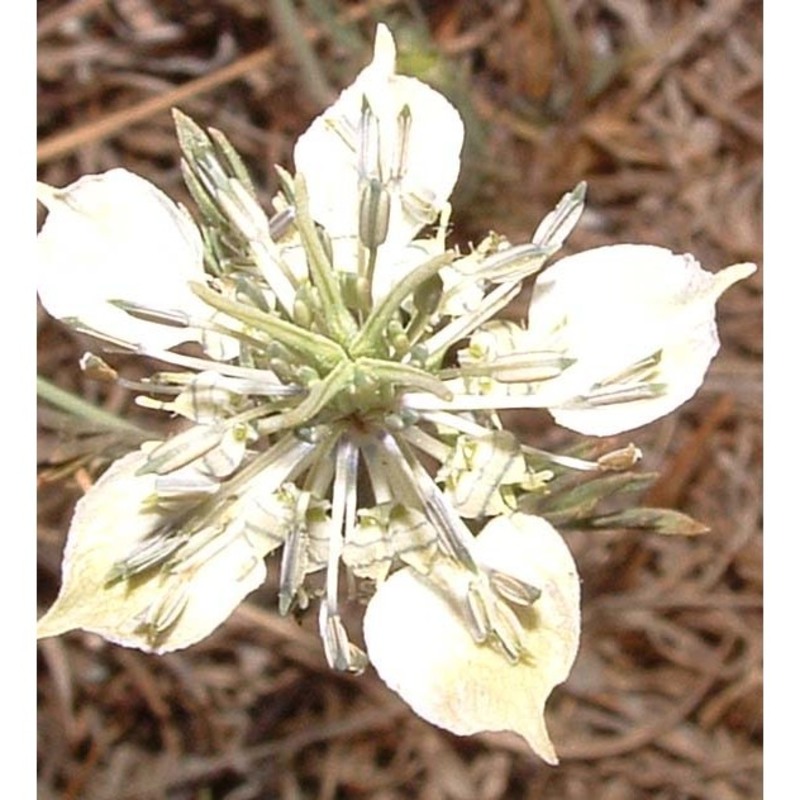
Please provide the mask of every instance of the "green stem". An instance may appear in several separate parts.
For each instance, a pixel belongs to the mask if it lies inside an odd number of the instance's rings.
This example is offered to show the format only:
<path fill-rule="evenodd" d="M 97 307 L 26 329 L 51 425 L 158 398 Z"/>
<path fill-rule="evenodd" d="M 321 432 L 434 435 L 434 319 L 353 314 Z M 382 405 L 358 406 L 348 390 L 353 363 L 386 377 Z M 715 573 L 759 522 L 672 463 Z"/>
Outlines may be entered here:
<path fill-rule="evenodd" d="M 329 106 L 334 98 L 334 93 L 326 79 L 325 74 L 316 55 L 304 33 L 295 8 L 296 4 L 288 0 L 272 0 L 269 4 L 272 20 L 294 56 L 298 68 L 300 80 L 309 96 L 322 108 Z"/>
<path fill-rule="evenodd" d="M 134 435 L 144 440 L 154 435 L 134 424 L 121 419 L 115 415 L 101 409 L 74 394 L 56 386 L 42 376 L 37 376 L 37 396 L 51 404 L 68 413 L 96 424 L 101 428 Z"/>

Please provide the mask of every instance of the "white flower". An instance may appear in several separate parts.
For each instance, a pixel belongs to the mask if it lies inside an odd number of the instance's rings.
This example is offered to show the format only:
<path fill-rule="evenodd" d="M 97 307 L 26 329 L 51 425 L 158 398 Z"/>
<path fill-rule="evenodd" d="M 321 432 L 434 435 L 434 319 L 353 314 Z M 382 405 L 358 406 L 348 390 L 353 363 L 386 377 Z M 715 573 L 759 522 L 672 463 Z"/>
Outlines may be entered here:
<path fill-rule="evenodd" d="M 208 308 L 193 295 L 188 282 L 205 280 L 202 238 L 188 214 L 145 179 L 120 168 L 102 174 L 85 176 L 61 190 L 39 184 L 38 198 L 50 211 L 38 237 L 38 290 L 41 301 L 50 314 L 62 320 L 76 319 L 82 328 L 126 343 L 160 349 L 202 337 L 196 329 L 165 324 L 131 315 L 113 303 L 118 300 L 133 306 L 177 315 L 177 322 L 190 319 L 193 315 L 208 316 Z"/>
<path fill-rule="evenodd" d="M 82 627 L 121 644 L 159 653 L 187 646 L 213 631 L 266 576 L 265 556 L 279 549 L 278 609 L 303 611 L 319 599 L 319 628 L 327 661 L 336 669 L 362 671 L 368 657 L 349 637 L 340 610 L 340 570 L 348 570 L 348 583 L 376 589 L 364 618 L 367 650 L 380 675 L 424 718 L 461 735 L 484 730 L 515 730 L 550 764 L 557 760 L 544 723 L 544 706 L 554 686 L 565 680 L 577 653 L 580 614 L 577 571 L 564 541 L 549 523 L 530 512 L 564 470 L 629 469 L 640 453 L 633 445 L 600 463 L 548 454 L 518 441 L 494 412 L 506 408 L 548 408 L 563 425 L 594 434 L 626 430 L 666 413 L 693 394 L 718 346 L 713 305 L 725 287 L 751 273 L 753 265 L 737 265 L 712 277 L 689 257 L 650 247 L 626 245 L 589 251 L 541 272 L 575 225 L 584 203 L 584 185 L 567 194 L 522 246 L 491 233 L 466 255 L 446 248 L 448 200 L 457 176 L 464 129 L 458 114 L 442 96 L 415 79 L 395 75 L 395 45 L 387 28 L 378 26 L 373 61 L 297 142 L 295 177 L 281 171 L 282 190 L 268 219 L 238 157 L 219 131 L 209 136 L 186 116 L 175 114 L 188 184 L 201 213 L 202 236 L 188 216 L 147 182 L 121 170 L 82 179 L 64 190 L 41 189 L 50 214 L 40 235 L 40 296 L 48 311 L 83 330 L 141 350 L 183 370 L 153 375 L 138 404 L 184 416 L 188 429 L 116 461 L 78 504 L 69 532 L 60 594 L 38 625 L 43 637 Z M 537 274 L 527 327 L 491 319 Z M 211 336 L 227 347 L 206 347 L 206 359 L 165 348 Z M 308 575 L 325 570 L 323 590 L 307 586 Z M 464 519 L 484 523 L 477 538 Z M 436 233 L 415 239 L 431 222 Z M 204 254 L 215 279 L 203 273 Z"/>

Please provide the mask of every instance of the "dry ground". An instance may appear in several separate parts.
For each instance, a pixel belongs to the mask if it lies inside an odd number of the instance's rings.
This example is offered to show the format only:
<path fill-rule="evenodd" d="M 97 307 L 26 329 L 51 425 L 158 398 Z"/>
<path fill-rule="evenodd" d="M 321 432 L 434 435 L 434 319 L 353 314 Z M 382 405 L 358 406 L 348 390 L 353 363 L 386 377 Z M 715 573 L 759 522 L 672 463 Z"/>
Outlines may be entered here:
<path fill-rule="evenodd" d="M 563 761 L 558 768 L 545 767 L 509 736 L 456 738 L 419 721 L 370 673 L 356 679 L 328 671 L 313 627 L 278 618 L 269 588 L 257 593 L 220 631 L 192 649 L 160 658 L 115 647 L 80 632 L 39 644 L 39 800 L 255 800 L 259 798 L 394 798 L 613 800 L 753 800 L 761 796 L 762 677 L 761 444 L 761 273 L 728 293 L 718 307 L 723 348 L 701 393 L 678 413 L 636 434 L 648 468 L 659 468 L 663 478 L 649 491 L 648 504 L 682 509 L 712 526 L 708 535 L 686 540 L 626 532 L 568 534 L 584 580 L 584 632 L 580 656 L 571 678 L 550 700 L 549 724 Z M 521 242 L 562 193 L 583 178 L 589 182 L 589 210 L 569 243 L 572 250 L 612 242 L 648 242 L 695 253 L 709 269 L 761 257 L 761 4 L 750 0 L 468 0 L 464 2 L 299 2 L 293 20 L 268 0 L 39 0 L 39 178 L 60 186 L 83 174 L 126 165 L 182 198 L 170 106 L 224 130 L 251 166 L 267 200 L 275 187 L 274 163 L 290 165 L 294 138 L 367 60 L 374 23 L 386 19 L 398 36 L 403 68 L 435 84 L 458 104 L 470 130 L 455 207 L 456 237 L 465 243 L 492 227 Z M 46 607 L 57 590 L 60 555 L 71 505 L 96 475 L 98 458 L 75 459 L 75 438 L 43 403 L 40 424 L 39 602 Z M 124 391 L 102 392 L 74 369 L 83 343 L 39 312 L 40 373 L 116 413 L 125 413 L 132 401 Z M 546 418 L 531 414 L 513 420 L 537 443 L 554 438 Z M 97 453 L 116 444 L 81 436 Z"/>

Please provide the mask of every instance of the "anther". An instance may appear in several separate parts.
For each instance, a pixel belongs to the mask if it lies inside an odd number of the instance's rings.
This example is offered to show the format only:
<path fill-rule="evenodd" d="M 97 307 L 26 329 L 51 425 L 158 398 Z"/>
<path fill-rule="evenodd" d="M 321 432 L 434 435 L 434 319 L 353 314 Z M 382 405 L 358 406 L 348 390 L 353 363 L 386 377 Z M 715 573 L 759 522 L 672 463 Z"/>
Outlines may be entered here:
<path fill-rule="evenodd" d="M 358 174 L 362 180 L 376 178 L 380 181 L 382 177 L 380 158 L 380 139 L 379 120 L 373 111 L 365 95 L 362 98 L 362 106 L 358 129 Z"/>
<path fill-rule="evenodd" d="M 389 192 L 379 179 L 373 177 L 363 182 L 360 194 L 359 207 L 359 238 L 362 244 L 369 250 L 373 250 L 386 241 L 389 225 L 391 198 Z"/>

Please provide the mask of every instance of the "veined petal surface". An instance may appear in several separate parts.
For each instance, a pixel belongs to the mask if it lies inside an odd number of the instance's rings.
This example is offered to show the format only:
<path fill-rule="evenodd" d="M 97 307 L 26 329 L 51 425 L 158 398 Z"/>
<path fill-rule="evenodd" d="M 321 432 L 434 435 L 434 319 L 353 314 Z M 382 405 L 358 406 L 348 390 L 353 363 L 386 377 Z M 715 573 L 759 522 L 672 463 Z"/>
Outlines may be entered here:
<path fill-rule="evenodd" d="M 530 656 L 513 665 L 499 650 L 487 644 L 477 645 L 450 599 L 410 568 L 401 569 L 382 584 L 366 610 L 364 631 L 369 657 L 382 679 L 405 700 L 420 717 L 461 736 L 483 731 L 514 731 L 523 737 L 537 754 L 550 764 L 558 763 L 543 717 L 546 700 L 554 687 L 566 679 L 577 653 L 579 638 L 579 584 L 576 567 L 567 546 L 556 530 L 542 518 L 519 513 L 491 520 L 475 540 L 475 556 L 483 566 L 502 571 L 542 590 L 540 598 L 529 608 L 515 609 L 521 625 L 522 645 Z M 465 594 L 471 577 L 466 572 L 462 589 Z"/>
<path fill-rule="evenodd" d="M 43 305 L 51 315 L 66 320 L 73 318 L 106 337 L 161 350 L 200 337 L 196 329 L 172 326 L 134 317 L 109 302 L 117 300 L 167 312 L 208 317 L 209 309 L 192 294 L 188 281 L 204 281 L 202 237 L 187 213 L 148 181 L 123 169 L 114 169 L 102 174 L 88 175 L 60 190 L 40 184 L 38 196 L 49 212 L 38 237 L 38 292 Z"/>
<path fill-rule="evenodd" d="M 139 450 L 116 461 L 77 504 L 67 540 L 62 571 L 62 586 L 56 602 L 37 624 L 38 637 L 54 636 L 77 628 L 98 634 L 115 643 L 157 653 L 181 649 L 206 637 L 228 617 L 242 600 L 265 580 L 267 570 L 262 559 L 270 544 L 266 539 L 248 538 L 241 529 L 224 531 L 203 556 L 170 569 L 155 568 L 126 579 L 109 580 L 115 567 L 156 532 L 163 520 L 160 513 L 143 508 L 156 491 L 156 474 L 137 475 L 147 458 Z M 159 621 L 176 616 L 164 630 L 154 630 Z"/>
<path fill-rule="evenodd" d="M 639 427 L 672 411 L 695 394 L 719 346 L 714 304 L 727 287 L 753 273 L 753 264 L 736 264 L 715 274 L 705 271 L 691 255 L 677 255 L 664 248 L 646 245 L 623 244 L 597 248 L 564 258 L 542 273 L 536 281 L 529 309 L 528 339 L 532 346 L 559 352 L 574 363 L 555 379 L 542 385 L 538 405 L 545 401 L 558 423 L 584 434 L 609 435 Z M 657 387 L 652 396 L 635 399 L 637 384 Z M 614 403 L 614 390 L 629 396 Z M 605 391 L 606 400 L 596 399 Z"/>
<path fill-rule="evenodd" d="M 358 231 L 358 209 L 363 181 L 376 177 L 385 184 L 391 195 L 389 226 L 386 243 L 407 244 L 423 226 L 433 221 L 450 196 L 458 176 L 464 129 L 459 113 L 442 95 L 415 78 L 395 75 L 395 44 L 387 27 L 378 25 L 373 60 L 342 93 L 335 103 L 319 116 L 298 140 L 294 153 L 295 167 L 307 180 L 312 217 L 325 227 L 330 236 L 355 236 Z M 365 126 L 365 104 L 369 105 L 368 122 Z M 403 121 L 406 113 L 411 117 L 406 125 Z"/>

